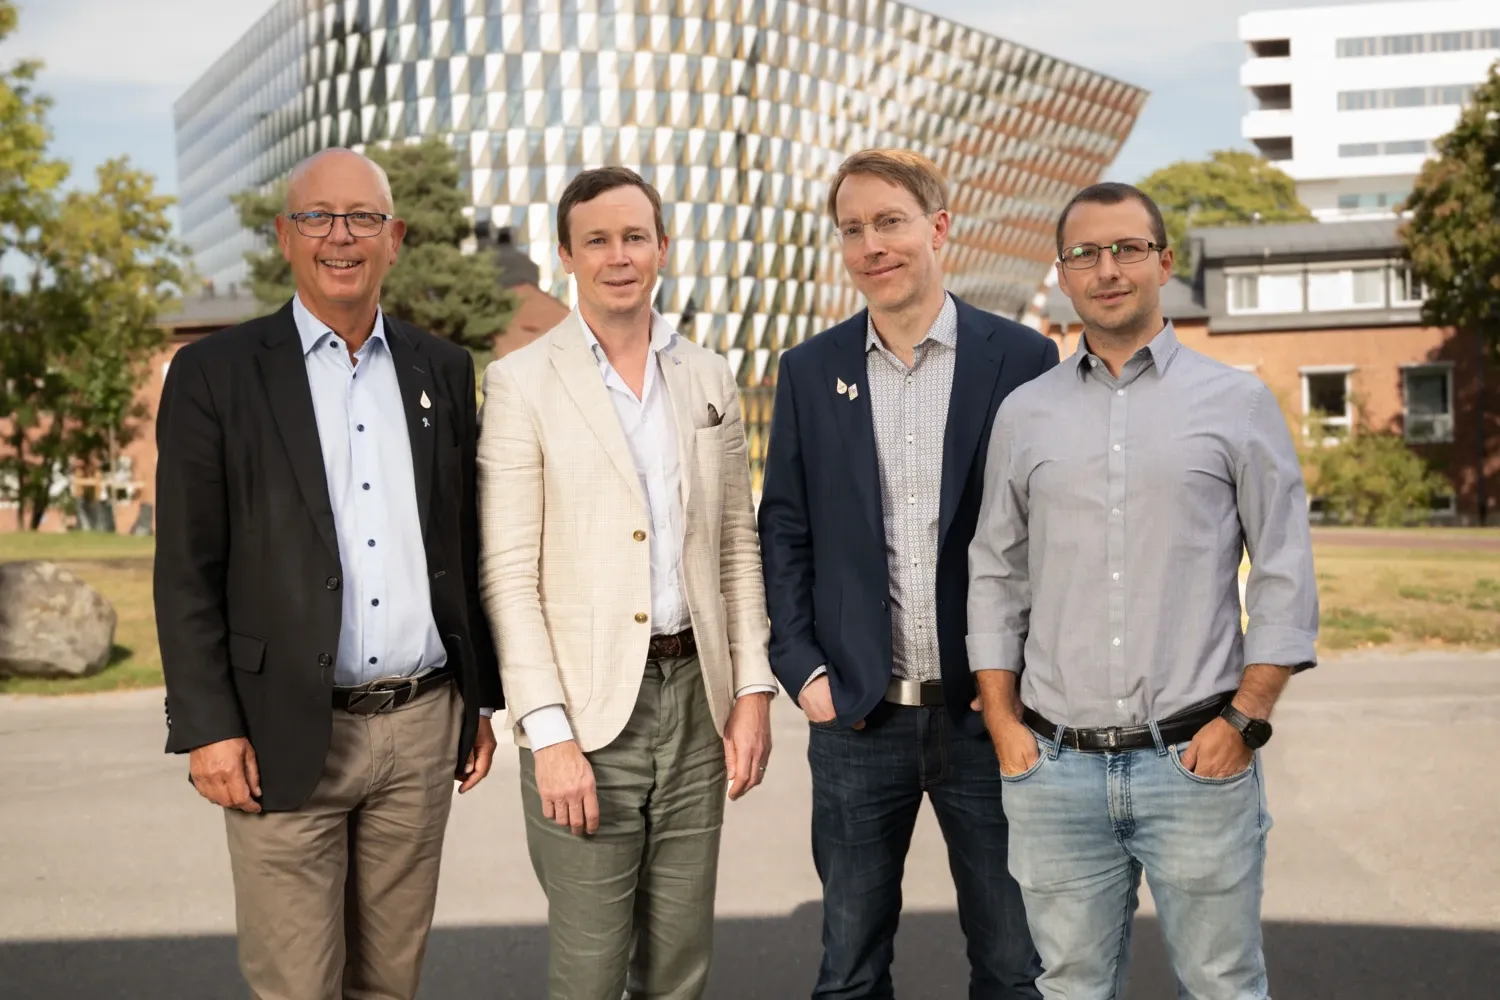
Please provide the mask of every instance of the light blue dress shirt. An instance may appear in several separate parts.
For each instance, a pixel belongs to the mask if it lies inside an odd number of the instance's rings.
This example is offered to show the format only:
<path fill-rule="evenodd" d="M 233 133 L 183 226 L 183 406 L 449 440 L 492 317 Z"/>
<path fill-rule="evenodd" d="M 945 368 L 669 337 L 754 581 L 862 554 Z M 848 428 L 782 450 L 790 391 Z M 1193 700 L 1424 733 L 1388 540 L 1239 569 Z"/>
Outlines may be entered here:
<path fill-rule="evenodd" d="M 355 686 L 381 677 L 404 676 L 445 664 L 446 653 L 432 613 L 425 549 L 417 505 L 409 432 L 395 367 L 379 311 L 372 334 L 351 359 L 346 344 L 307 309 L 298 296 L 293 303 L 293 314 L 302 344 L 337 535 L 343 578 L 342 624 L 334 673 L 335 686 Z"/>

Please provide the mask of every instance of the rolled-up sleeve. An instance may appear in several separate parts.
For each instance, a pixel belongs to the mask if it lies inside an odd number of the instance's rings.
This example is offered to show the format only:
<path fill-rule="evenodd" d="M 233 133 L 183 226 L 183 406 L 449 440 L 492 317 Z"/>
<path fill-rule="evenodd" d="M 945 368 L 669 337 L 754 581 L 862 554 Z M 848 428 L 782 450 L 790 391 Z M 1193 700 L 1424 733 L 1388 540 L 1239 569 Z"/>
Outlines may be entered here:
<path fill-rule="evenodd" d="M 1251 566 L 1244 594 L 1248 619 L 1244 642 L 1245 664 L 1267 664 L 1302 669 L 1315 665 L 1319 609 L 1303 475 L 1286 420 L 1269 389 L 1262 385 L 1247 410 L 1236 465 L 1236 489 L 1239 517 Z"/>
<path fill-rule="evenodd" d="M 968 631 L 966 642 L 971 672 L 995 669 L 1021 673 L 1031 608 L 1031 583 L 1028 565 L 1028 501 L 1026 476 L 1018 474 L 1015 426 L 1003 403 L 995 419 L 986 462 L 982 499 L 976 530 L 969 548 Z"/>

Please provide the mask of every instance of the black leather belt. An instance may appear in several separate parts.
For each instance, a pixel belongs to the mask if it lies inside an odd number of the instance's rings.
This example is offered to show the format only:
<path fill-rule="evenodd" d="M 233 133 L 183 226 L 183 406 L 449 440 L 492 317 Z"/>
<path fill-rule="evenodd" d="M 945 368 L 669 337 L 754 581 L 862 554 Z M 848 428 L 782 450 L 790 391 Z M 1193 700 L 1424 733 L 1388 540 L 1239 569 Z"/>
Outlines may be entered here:
<path fill-rule="evenodd" d="M 407 678 L 383 678 L 355 687 L 333 687 L 332 702 L 334 708 L 360 715 L 372 715 L 394 710 L 430 691 L 453 680 L 453 673 L 450 669 L 440 668 L 424 674 Z"/>
<path fill-rule="evenodd" d="M 1086 728 L 1064 727 L 1060 746 L 1086 752 L 1103 752 L 1154 747 L 1155 743 L 1149 725 L 1124 727 Z M 1188 742 L 1204 725 L 1216 718 L 1233 697 L 1233 692 L 1205 700 L 1159 722 L 1158 729 L 1165 744 Z M 1055 739 L 1057 725 L 1029 708 L 1023 706 L 1023 721 L 1037 733 L 1049 740 Z"/>
<path fill-rule="evenodd" d="M 657 635 L 651 637 L 648 647 L 648 660 L 656 660 L 695 656 L 697 650 L 696 641 L 691 628 L 672 635 Z"/>

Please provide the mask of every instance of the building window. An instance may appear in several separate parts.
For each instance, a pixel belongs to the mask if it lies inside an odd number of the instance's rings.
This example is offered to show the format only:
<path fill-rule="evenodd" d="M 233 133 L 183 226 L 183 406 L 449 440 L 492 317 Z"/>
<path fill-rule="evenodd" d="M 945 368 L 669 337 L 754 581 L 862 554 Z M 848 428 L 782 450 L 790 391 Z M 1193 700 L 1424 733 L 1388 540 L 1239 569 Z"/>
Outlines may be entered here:
<path fill-rule="evenodd" d="M 1467 104 L 1477 86 L 1473 84 L 1462 84 L 1352 91 L 1340 91 L 1337 96 L 1337 107 L 1339 111 L 1354 111 L 1435 106 L 1463 105 Z"/>
<path fill-rule="evenodd" d="M 1430 515 L 1434 518 L 1443 519 L 1454 518 L 1457 514 L 1457 504 L 1456 495 L 1450 492 L 1433 495 L 1430 502 Z"/>
<path fill-rule="evenodd" d="M 1392 211 L 1399 209 L 1409 195 L 1409 190 L 1366 193 L 1350 193 L 1340 194 L 1338 200 L 1338 208 L 1343 211 L 1371 210 Z"/>
<path fill-rule="evenodd" d="M 1320 439 L 1325 444 L 1334 444 L 1349 434 L 1353 424 L 1353 409 L 1349 382 L 1353 367 L 1302 368 L 1303 411 L 1307 424 L 1304 434 L 1311 439 Z"/>
<path fill-rule="evenodd" d="M 1257 313 L 1293 313 L 1303 311 L 1303 275 L 1298 272 L 1278 273 L 1232 273 L 1228 275 L 1229 309 L 1230 314 Z"/>
<path fill-rule="evenodd" d="M 1494 49 L 1500 48 L 1500 28 L 1466 31 L 1456 31 L 1337 39 L 1336 55 L 1340 58 L 1383 56 Z"/>
<path fill-rule="evenodd" d="M 1343 158 L 1408 155 L 1419 154 L 1424 155 L 1432 151 L 1432 143 L 1428 140 L 1417 139 L 1382 142 L 1373 142 L 1340 144 L 1338 148 L 1338 157 Z"/>
<path fill-rule="evenodd" d="M 1316 311 L 1380 308 L 1385 305 L 1385 268 L 1359 268 L 1339 270 L 1314 270 L 1308 272 L 1308 311 Z"/>
<path fill-rule="evenodd" d="M 1403 368 L 1403 392 L 1405 403 L 1404 427 L 1406 440 L 1418 443 L 1452 442 L 1453 436 L 1453 370 L 1451 365 L 1428 365 Z"/>
<path fill-rule="evenodd" d="M 1391 283 L 1391 302 L 1393 306 L 1408 306 L 1419 305 L 1426 299 L 1426 289 L 1416 276 L 1410 265 L 1402 264 L 1393 268 Z"/>

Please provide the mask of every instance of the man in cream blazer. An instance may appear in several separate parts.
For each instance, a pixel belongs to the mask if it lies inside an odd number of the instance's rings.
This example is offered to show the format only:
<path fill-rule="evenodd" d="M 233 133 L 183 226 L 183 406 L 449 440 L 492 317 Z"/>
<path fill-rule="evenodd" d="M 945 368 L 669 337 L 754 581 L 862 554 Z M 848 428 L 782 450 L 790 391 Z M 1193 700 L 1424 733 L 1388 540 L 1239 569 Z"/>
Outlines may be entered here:
<path fill-rule="evenodd" d="M 549 899 L 550 1000 L 621 1000 L 688 1000 L 702 996 L 708 977 L 719 839 L 726 796 L 735 799 L 760 782 L 770 750 L 769 701 L 777 689 L 767 659 L 768 624 L 745 441 L 734 380 L 724 359 L 679 335 L 651 307 L 652 292 L 667 252 L 659 195 L 637 175 L 622 168 L 600 168 L 575 177 L 558 205 L 559 257 L 577 282 L 579 307 L 553 331 L 488 367 L 479 448 L 482 596 L 497 642 L 509 720 L 521 749 L 523 804 L 533 867 Z"/>

